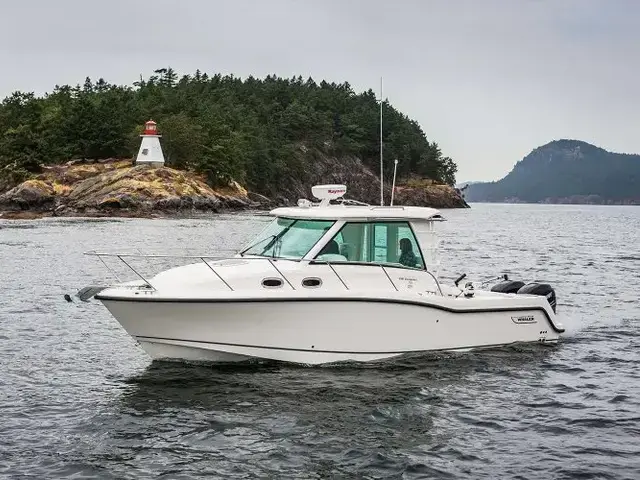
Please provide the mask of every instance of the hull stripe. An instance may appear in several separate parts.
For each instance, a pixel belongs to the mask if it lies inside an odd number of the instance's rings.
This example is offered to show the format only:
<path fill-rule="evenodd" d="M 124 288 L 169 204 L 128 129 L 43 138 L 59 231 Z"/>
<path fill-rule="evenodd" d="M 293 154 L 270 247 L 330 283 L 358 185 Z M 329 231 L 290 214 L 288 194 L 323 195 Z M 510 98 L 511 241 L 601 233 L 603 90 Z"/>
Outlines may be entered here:
<path fill-rule="evenodd" d="M 322 297 L 316 298 L 298 298 L 294 297 L 284 298 L 259 298 L 237 299 L 175 298 L 148 298 L 150 297 L 130 298 L 116 297 L 97 294 L 94 298 L 101 301 L 139 303 L 151 302 L 162 303 L 170 303 L 197 304 L 208 303 L 212 304 L 221 303 L 246 303 L 291 302 L 358 302 L 402 304 L 419 306 L 432 308 L 453 313 L 480 313 L 503 312 L 538 311 L 542 311 L 552 329 L 557 333 L 564 333 L 565 329 L 556 326 L 545 309 L 539 306 L 525 307 L 503 307 L 470 309 L 445 307 L 440 305 L 423 302 L 401 299 L 367 298 Z"/>

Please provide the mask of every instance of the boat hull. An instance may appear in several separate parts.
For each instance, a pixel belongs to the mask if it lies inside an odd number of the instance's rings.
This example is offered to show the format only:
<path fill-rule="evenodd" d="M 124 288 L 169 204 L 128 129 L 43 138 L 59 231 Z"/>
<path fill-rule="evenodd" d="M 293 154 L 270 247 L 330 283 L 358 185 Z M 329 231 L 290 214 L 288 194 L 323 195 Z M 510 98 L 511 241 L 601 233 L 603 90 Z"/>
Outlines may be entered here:
<path fill-rule="evenodd" d="M 162 299 L 98 298 L 130 335 L 135 338 L 152 358 L 222 362 L 265 359 L 306 364 L 318 364 L 348 361 L 365 362 L 377 361 L 406 354 L 431 351 L 464 350 L 533 342 L 553 343 L 557 341 L 562 330 L 556 327 L 551 317 L 553 313 L 538 304 L 488 308 L 481 303 L 465 302 L 463 308 L 425 300 L 411 301 L 404 299 L 360 298 L 216 299 Z"/>

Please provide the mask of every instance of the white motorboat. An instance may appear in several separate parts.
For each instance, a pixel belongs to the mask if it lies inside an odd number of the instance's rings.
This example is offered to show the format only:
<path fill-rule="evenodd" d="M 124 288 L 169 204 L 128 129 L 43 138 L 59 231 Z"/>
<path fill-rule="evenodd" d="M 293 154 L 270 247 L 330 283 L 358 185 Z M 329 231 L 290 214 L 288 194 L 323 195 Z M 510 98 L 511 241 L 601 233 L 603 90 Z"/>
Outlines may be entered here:
<path fill-rule="evenodd" d="M 263 359 L 309 364 L 318 364 L 345 361 L 368 362 L 419 352 L 463 350 L 509 345 L 517 343 L 556 343 L 565 327 L 557 319 L 555 291 L 547 284 L 503 280 L 488 290 L 474 288 L 472 281 L 461 285 L 464 275 L 450 285 L 441 284 L 438 275 L 438 243 L 435 225 L 444 219 L 438 209 L 406 206 L 372 206 L 344 200 L 345 185 L 322 185 L 313 187 L 313 193 L 320 203 L 300 200 L 297 207 L 276 208 L 269 213 L 275 217 L 269 225 L 234 256 L 228 258 L 184 257 L 188 264 L 165 270 L 150 278 L 104 287 L 88 287 L 77 293 L 83 301 L 95 296 L 152 358 L 223 362 Z M 126 263 L 127 255 L 117 254 Z M 115 254 L 90 253 L 99 256 Z"/>

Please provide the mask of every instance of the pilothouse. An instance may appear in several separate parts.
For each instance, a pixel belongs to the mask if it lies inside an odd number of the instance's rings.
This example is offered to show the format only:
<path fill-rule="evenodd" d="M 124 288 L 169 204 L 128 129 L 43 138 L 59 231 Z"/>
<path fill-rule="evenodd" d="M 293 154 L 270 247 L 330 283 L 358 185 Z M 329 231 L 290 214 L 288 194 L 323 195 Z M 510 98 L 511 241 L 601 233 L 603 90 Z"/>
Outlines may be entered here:
<path fill-rule="evenodd" d="M 556 343 L 564 329 L 556 315 L 555 293 L 549 285 L 505 280 L 490 290 L 476 289 L 471 281 L 459 286 L 463 276 L 451 285 L 440 283 L 436 225 L 445 218 L 434 208 L 407 206 L 373 206 L 345 199 L 346 185 L 316 185 L 311 192 L 319 202 L 301 199 L 296 206 L 272 209 L 273 221 L 231 258 L 183 257 L 186 264 L 137 281 L 102 287 L 87 287 L 77 294 L 85 301 L 94 295 L 152 358 L 216 361 L 241 361 L 255 358 L 309 364 L 349 361 L 365 362 L 377 361 L 410 353 L 445 350 L 461 350 L 533 342 Z M 126 263 L 128 256 L 121 254 L 117 257 Z M 117 254 L 90 253 L 99 256 Z"/>

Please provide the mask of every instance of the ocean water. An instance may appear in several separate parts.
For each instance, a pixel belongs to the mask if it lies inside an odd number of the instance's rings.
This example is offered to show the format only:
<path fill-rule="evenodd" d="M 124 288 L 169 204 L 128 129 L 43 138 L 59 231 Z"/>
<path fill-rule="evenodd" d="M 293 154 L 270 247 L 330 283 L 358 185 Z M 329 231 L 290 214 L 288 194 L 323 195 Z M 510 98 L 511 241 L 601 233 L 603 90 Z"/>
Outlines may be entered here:
<path fill-rule="evenodd" d="M 474 280 L 507 273 L 513 278 L 551 283 L 557 290 L 559 315 L 568 330 L 561 343 L 463 353 L 413 356 L 373 365 L 302 367 L 273 363 L 232 366 L 192 365 L 151 361 L 99 303 L 65 302 L 63 295 L 112 277 L 105 265 L 81 253 L 88 249 L 211 254 L 239 247 L 238 242 L 262 229 L 267 218 L 254 214 L 222 215 L 189 219 L 52 219 L 0 222 L 0 478 L 297 478 L 400 478 L 640 479 L 640 207 L 474 204 L 470 210 L 445 210 L 448 221 L 439 225 L 443 261 L 440 273 L 447 283 L 464 271 Z"/>

